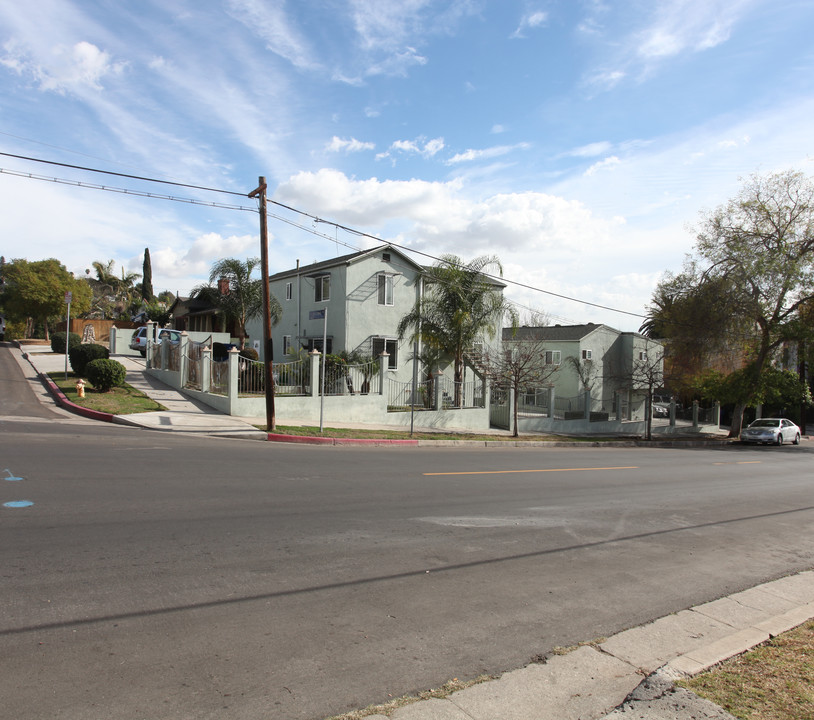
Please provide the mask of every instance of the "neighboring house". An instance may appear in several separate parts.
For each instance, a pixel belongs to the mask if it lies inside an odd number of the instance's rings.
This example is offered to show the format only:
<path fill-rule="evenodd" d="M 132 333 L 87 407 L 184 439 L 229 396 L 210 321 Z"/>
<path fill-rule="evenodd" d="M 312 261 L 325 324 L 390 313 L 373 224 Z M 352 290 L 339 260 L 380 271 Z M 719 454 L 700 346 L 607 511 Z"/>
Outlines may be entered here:
<path fill-rule="evenodd" d="M 227 327 L 224 319 L 215 306 L 205 299 L 184 297 L 178 296 L 173 303 L 169 310 L 171 318 L 170 326 L 174 329 L 190 332 L 230 332 L 230 335 L 234 336 L 233 328 Z"/>
<path fill-rule="evenodd" d="M 575 398 L 589 389 L 596 409 L 610 413 L 614 411 L 616 396 L 621 394 L 624 401 L 632 406 L 642 401 L 648 387 L 660 387 L 662 382 L 664 350 L 662 344 L 637 333 L 619 331 L 608 326 L 590 323 L 570 326 L 519 327 L 514 335 L 511 328 L 503 328 L 503 345 L 523 342 L 524 337 L 543 342 L 541 362 L 559 369 L 549 377 L 549 385 L 554 387 L 556 396 L 560 398 Z"/>
<path fill-rule="evenodd" d="M 272 329 L 273 362 L 279 363 L 296 359 L 303 351 L 322 350 L 324 334 L 327 354 L 358 351 L 360 355 L 377 358 L 386 350 L 391 379 L 407 382 L 412 378 L 412 347 L 408 338 L 399 340 L 396 329 L 400 320 L 415 304 L 419 296 L 422 267 L 397 249 L 386 245 L 277 273 L 270 277 L 270 292 L 282 305 L 282 318 Z M 246 323 L 248 332 L 262 356 L 262 319 L 255 318 Z"/>

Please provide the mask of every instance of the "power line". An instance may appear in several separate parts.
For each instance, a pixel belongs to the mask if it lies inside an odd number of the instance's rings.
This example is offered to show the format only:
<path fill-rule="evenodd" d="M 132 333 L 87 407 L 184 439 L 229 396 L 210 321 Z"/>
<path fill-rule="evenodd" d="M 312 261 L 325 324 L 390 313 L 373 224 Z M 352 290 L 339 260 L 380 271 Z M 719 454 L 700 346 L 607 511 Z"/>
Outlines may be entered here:
<path fill-rule="evenodd" d="M 94 173 L 203 191 L 220 193 L 242 197 L 247 197 L 248 193 L 243 193 L 197 185 L 109 171 L 8 153 L 0 152 L 1 156 Z M 65 184 L 145 197 L 169 200 L 210 207 L 218 207 L 256 212 L 256 208 L 250 208 L 211 203 L 119 188 L 53 178 L 15 171 L 0 169 L 2 173 Z M 442 258 L 393 242 L 389 242 L 371 234 L 328 220 L 268 198 L 265 202 L 310 219 L 314 222 L 327 224 L 350 234 L 393 246 L 405 252 L 416 254 L 436 262 L 441 262 Z M 636 313 L 542 289 L 534 286 L 487 273 L 482 273 L 485 277 L 553 297 L 616 313 L 639 318 L 647 318 L 644 314 Z M 277 219 L 317 236 L 339 243 L 338 239 L 330 237 L 276 215 L 271 215 Z"/>

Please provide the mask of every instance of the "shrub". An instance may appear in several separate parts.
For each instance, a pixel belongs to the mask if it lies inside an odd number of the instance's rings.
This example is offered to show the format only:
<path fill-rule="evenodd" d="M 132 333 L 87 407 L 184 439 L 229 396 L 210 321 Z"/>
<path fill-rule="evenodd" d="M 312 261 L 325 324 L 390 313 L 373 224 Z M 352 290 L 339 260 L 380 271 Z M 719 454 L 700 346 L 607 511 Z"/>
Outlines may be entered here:
<path fill-rule="evenodd" d="M 92 361 L 99 359 L 109 359 L 109 350 L 104 345 L 92 344 L 81 344 L 69 350 L 69 357 L 72 369 L 77 374 L 81 376 L 85 376 L 87 365 Z"/>
<path fill-rule="evenodd" d="M 102 358 L 87 362 L 86 373 L 88 379 L 99 392 L 108 392 L 112 387 L 123 385 L 126 377 L 126 368 L 120 363 L 114 360 Z"/>
<path fill-rule="evenodd" d="M 258 351 L 253 348 L 245 348 L 239 351 L 239 355 L 240 357 L 252 360 L 259 360 L 259 355 Z"/>
<path fill-rule="evenodd" d="M 60 354 L 64 354 L 66 350 L 66 332 L 57 332 L 52 334 L 51 335 L 51 348 L 54 353 Z M 81 338 L 79 334 L 71 332 L 69 335 L 69 341 L 71 349 L 81 344 Z"/>

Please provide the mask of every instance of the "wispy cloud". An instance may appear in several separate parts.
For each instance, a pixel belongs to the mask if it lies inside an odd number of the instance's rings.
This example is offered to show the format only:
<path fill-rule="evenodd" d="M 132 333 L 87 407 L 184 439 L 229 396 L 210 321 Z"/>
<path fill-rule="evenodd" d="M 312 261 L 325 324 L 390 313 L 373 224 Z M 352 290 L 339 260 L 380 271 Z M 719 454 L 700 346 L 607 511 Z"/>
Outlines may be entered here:
<path fill-rule="evenodd" d="M 342 152 L 349 153 L 375 149 L 375 143 L 369 142 L 363 142 L 354 138 L 348 139 L 342 139 L 337 136 L 333 136 L 332 140 L 325 145 L 325 150 L 329 152 Z"/>
<path fill-rule="evenodd" d="M 461 153 L 455 155 L 447 161 L 448 166 L 465 162 L 470 162 L 485 159 L 490 159 L 508 154 L 516 150 L 526 149 L 531 146 L 527 143 L 520 143 L 513 145 L 504 145 L 481 149 L 469 149 Z"/>
<path fill-rule="evenodd" d="M 585 176 L 591 176 L 603 170 L 606 170 L 612 168 L 621 164 L 621 160 L 616 156 L 610 156 L 593 165 L 585 171 Z"/>
<path fill-rule="evenodd" d="M 385 159 L 399 154 L 410 155 L 418 155 L 425 158 L 429 158 L 433 157 L 445 147 L 443 138 L 437 138 L 426 141 L 424 138 L 419 138 L 415 140 L 399 140 L 392 143 L 386 152 L 380 153 L 376 156 L 377 160 Z"/>
<path fill-rule="evenodd" d="M 523 16 L 517 28 L 509 37 L 512 39 L 520 39 L 526 37 L 526 31 L 536 29 L 545 25 L 548 19 L 548 13 L 539 10 L 527 14 Z"/>

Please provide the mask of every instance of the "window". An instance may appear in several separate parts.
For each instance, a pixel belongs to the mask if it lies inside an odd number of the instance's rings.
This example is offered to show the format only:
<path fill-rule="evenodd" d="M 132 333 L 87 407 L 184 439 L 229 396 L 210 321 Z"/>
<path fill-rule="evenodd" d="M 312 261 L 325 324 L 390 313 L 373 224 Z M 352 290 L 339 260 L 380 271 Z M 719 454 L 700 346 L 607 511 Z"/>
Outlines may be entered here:
<path fill-rule="evenodd" d="M 374 359 L 378 359 L 385 350 L 389 354 L 388 361 L 388 369 L 393 370 L 397 369 L 398 342 L 394 339 L 378 338 L 374 338 L 372 342 L 372 350 Z"/>
<path fill-rule="evenodd" d="M 328 301 L 330 298 L 330 276 L 323 276 L 315 278 L 315 301 L 318 302 Z"/>
<path fill-rule="evenodd" d="M 592 350 L 588 349 L 584 349 L 581 351 L 582 359 L 586 361 L 591 361 L 592 359 Z"/>
<path fill-rule="evenodd" d="M 561 364 L 561 351 L 545 351 L 544 356 L 544 363 L 547 365 L 557 365 L 557 366 Z"/>
<path fill-rule="evenodd" d="M 378 275 L 378 305 L 394 306 L 394 276 L 382 273 Z"/>
<path fill-rule="evenodd" d="M 286 282 L 286 292 L 285 299 L 288 301 L 292 300 L 293 294 L 293 284 L 292 282 L 288 282 L 287 284 Z"/>
<path fill-rule="evenodd" d="M 317 338 L 308 338 L 308 351 L 311 352 L 315 350 L 322 352 L 323 345 L 323 341 L 322 337 Z M 327 337 L 327 354 L 332 354 L 332 337 Z"/>
<path fill-rule="evenodd" d="M 291 337 L 290 335 L 284 335 L 282 339 L 283 345 L 283 356 L 292 354 Z"/>
<path fill-rule="evenodd" d="M 647 359 L 647 355 L 646 351 L 640 351 L 639 354 L 639 360 L 642 361 L 646 361 Z"/>

